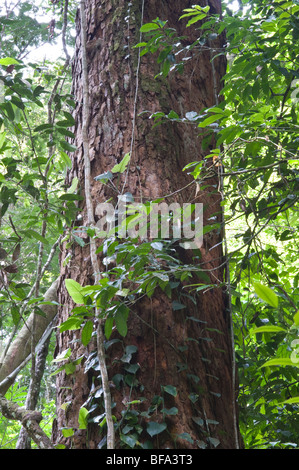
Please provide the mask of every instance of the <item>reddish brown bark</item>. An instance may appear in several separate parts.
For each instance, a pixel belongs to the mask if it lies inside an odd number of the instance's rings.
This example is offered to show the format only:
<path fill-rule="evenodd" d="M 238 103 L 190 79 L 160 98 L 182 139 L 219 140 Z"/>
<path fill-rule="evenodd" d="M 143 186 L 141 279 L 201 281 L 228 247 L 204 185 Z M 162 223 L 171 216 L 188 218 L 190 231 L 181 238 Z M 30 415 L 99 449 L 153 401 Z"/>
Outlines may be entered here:
<path fill-rule="evenodd" d="M 221 210 L 217 179 L 209 180 L 209 185 L 196 193 L 194 185 L 180 191 L 192 178 L 181 171 L 187 163 L 203 159 L 204 153 L 197 127 L 171 122 L 155 128 L 147 114 L 138 114 L 145 110 L 151 113 L 161 110 L 166 113 L 174 110 L 183 118 L 187 112 L 200 110 L 215 104 L 215 93 L 210 51 L 193 52 L 192 60 L 187 62 L 182 75 L 174 74 L 165 79 L 153 79 L 159 71 L 155 56 L 142 56 L 138 79 L 139 86 L 135 110 L 137 50 L 131 47 L 139 41 L 142 1 L 133 0 L 130 8 L 125 0 L 87 0 L 86 4 L 88 25 L 87 38 L 89 45 L 89 86 L 91 107 L 89 133 L 91 168 L 93 177 L 108 171 L 130 151 L 134 113 L 136 118 L 133 150 L 124 192 L 130 192 L 136 199 L 145 201 L 176 192 L 167 202 L 204 202 L 204 224 L 213 214 L 221 223 Z M 132 389 L 127 385 L 111 388 L 113 400 L 116 404 L 113 413 L 119 421 L 127 408 L 126 401 L 143 397 L 147 400 L 135 409 L 142 412 L 148 409 L 154 396 L 165 396 L 165 408 L 177 407 L 179 414 L 166 416 L 167 431 L 150 440 L 156 448 L 182 448 L 214 447 L 218 439 L 218 448 L 235 448 L 232 375 L 232 354 L 225 294 L 221 286 L 196 296 L 196 306 L 189 298 L 185 302 L 188 308 L 173 312 L 170 299 L 162 292 L 156 292 L 152 299 L 144 298 L 137 303 L 128 320 L 128 336 L 106 350 L 110 381 L 115 374 L 124 372 L 124 364 L 120 361 L 126 345 L 135 345 L 138 349 L 133 361 L 141 366 L 137 375 L 139 386 Z M 90 395 L 92 375 L 84 372 L 84 360 L 73 375 L 59 374 L 57 381 L 58 418 L 53 434 L 54 442 L 77 448 L 96 448 L 105 435 L 96 424 L 90 427 L 87 440 L 85 431 L 78 430 L 78 414 L 80 408 Z M 92 273 L 88 245 L 82 248 L 77 245 L 72 248 L 71 264 L 64 266 L 63 262 L 71 249 L 62 252 L 59 300 L 62 306 L 59 313 L 60 322 L 65 321 L 73 306 L 64 287 L 64 278 L 72 278 L 83 285 L 92 283 Z M 191 44 L 199 34 L 194 27 L 186 29 L 183 21 L 177 21 L 183 9 L 191 6 L 193 1 L 182 0 L 170 1 L 153 0 L 145 3 L 143 23 L 153 20 L 158 16 L 185 36 L 184 43 Z M 82 98 L 80 40 L 77 33 L 77 54 L 73 69 L 74 91 L 77 102 L 75 113 L 77 150 L 73 159 L 73 168 L 68 176 L 69 183 L 75 175 L 83 185 L 84 175 L 81 128 L 82 124 Z M 220 233 L 213 231 L 205 236 L 202 250 L 201 267 L 210 270 L 211 283 L 221 285 L 223 278 L 223 258 Z M 79 333 L 71 331 L 58 335 L 58 351 L 72 347 L 72 359 L 88 353 L 77 340 Z M 94 206 L 115 196 L 110 189 L 95 181 L 92 187 Z M 221 57 L 214 60 L 214 75 L 219 93 L 221 78 L 225 71 L 225 60 Z M 72 427 L 77 430 L 72 440 L 61 438 L 61 427 Z M 147 418 L 139 415 L 140 423 L 144 430 L 140 437 L 143 442 L 150 438 L 145 431 Z M 167 384 L 177 388 L 177 396 L 161 392 Z M 192 262 L 192 255 L 187 251 L 181 250 L 180 254 L 184 262 Z M 214 0 L 209 2 L 212 12 L 219 12 L 221 2 Z M 176 436 L 187 432 L 193 440 L 193 444 Z M 162 422 L 161 412 L 149 419 Z M 221 38 L 214 43 L 215 47 L 222 47 Z M 83 204 L 83 226 L 86 221 L 86 212 Z M 196 402 L 190 398 L 190 394 L 198 395 Z M 197 277 L 193 282 L 202 282 Z M 117 446 L 122 445 L 117 437 Z M 68 402 L 67 408 L 60 406 Z M 119 338 L 115 332 L 113 338 Z"/>

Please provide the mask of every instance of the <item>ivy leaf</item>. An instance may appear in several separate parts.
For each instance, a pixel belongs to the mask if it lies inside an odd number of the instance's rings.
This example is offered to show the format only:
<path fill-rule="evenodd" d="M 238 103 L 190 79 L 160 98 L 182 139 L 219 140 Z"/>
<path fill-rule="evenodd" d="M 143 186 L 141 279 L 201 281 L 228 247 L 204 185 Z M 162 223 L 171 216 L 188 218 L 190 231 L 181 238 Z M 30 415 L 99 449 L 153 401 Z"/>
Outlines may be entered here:
<path fill-rule="evenodd" d="M 254 283 L 254 288 L 256 293 L 260 299 L 261 299 L 271 306 L 277 308 L 278 306 L 278 298 L 276 294 L 274 293 L 272 289 L 267 286 L 263 285 L 259 283 Z"/>
<path fill-rule="evenodd" d="M 204 425 L 204 422 L 202 418 L 198 417 L 192 417 L 192 419 L 197 425 L 202 426 Z"/>
<path fill-rule="evenodd" d="M 175 312 L 177 310 L 181 310 L 187 307 L 185 306 L 187 305 L 181 304 L 181 303 L 177 301 L 173 301 L 172 304 L 172 308 Z"/>
<path fill-rule="evenodd" d="M 178 433 L 177 438 L 186 440 L 188 442 L 193 445 L 194 441 L 190 435 L 190 434 L 185 432 L 180 434 L 179 435 Z"/>
<path fill-rule="evenodd" d="M 89 409 L 88 411 L 85 407 L 81 407 L 79 413 L 78 419 L 79 425 L 79 429 L 87 429 L 88 422 L 87 417 L 89 413 Z"/>
<path fill-rule="evenodd" d="M 73 428 L 62 428 L 61 430 L 64 437 L 70 437 L 74 435 L 74 431 Z"/>
<path fill-rule="evenodd" d="M 175 386 L 169 385 L 165 385 L 167 386 L 162 386 L 162 389 L 167 393 L 175 397 L 177 396 L 177 390 Z"/>
<path fill-rule="evenodd" d="M 166 423 L 149 422 L 147 426 L 147 430 L 148 434 L 152 437 L 159 434 L 163 432 L 167 427 Z"/>
<path fill-rule="evenodd" d="M 211 444 L 216 448 L 220 443 L 220 442 L 217 438 L 209 437 L 207 439 L 210 443 Z"/>
<path fill-rule="evenodd" d="M 175 407 L 173 407 L 169 409 L 163 408 L 162 412 L 167 415 L 177 415 L 178 413 L 178 409 Z"/>
<path fill-rule="evenodd" d="M 115 165 L 112 169 L 111 172 L 114 173 L 122 173 L 125 171 L 130 160 L 130 153 L 125 154 L 125 155 L 120 163 Z"/>
<path fill-rule="evenodd" d="M 127 435 L 121 434 L 120 439 L 131 448 L 134 448 L 137 442 L 137 438 L 131 435 Z"/>
<path fill-rule="evenodd" d="M 109 171 L 106 172 L 95 177 L 93 178 L 97 181 L 102 181 L 103 184 L 105 184 L 110 180 L 112 180 L 113 176 L 113 174 Z"/>

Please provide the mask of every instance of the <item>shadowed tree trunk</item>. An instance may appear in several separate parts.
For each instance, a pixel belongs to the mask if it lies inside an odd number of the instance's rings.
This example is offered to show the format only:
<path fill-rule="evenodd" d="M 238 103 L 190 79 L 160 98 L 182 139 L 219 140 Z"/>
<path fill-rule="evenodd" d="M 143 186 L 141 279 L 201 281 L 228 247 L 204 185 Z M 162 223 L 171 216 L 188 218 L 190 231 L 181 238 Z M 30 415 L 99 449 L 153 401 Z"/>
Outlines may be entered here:
<path fill-rule="evenodd" d="M 171 122 L 155 127 L 148 115 L 160 111 L 168 114 L 172 109 L 182 118 L 191 110 L 200 113 L 202 109 L 216 104 L 226 66 L 223 56 L 216 57 L 211 66 L 211 50 L 193 50 L 182 74 L 171 74 L 166 78 L 153 78 L 161 71 L 155 56 L 145 55 L 138 62 L 138 49 L 132 48 L 140 39 L 140 25 L 158 18 L 168 21 L 168 26 L 176 28 L 179 36 L 184 34 L 183 45 L 192 44 L 199 35 L 194 27 L 186 28 L 184 21 L 178 21 L 183 9 L 192 6 L 193 1 L 181 0 L 172 1 L 110 0 L 86 0 L 87 28 L 87 45 L 90 109 L 88 134 L 91 165 L 91 189 L 94 208 L 100 203 L 115 197 L 115 192 L 93 178 L 109 170 L 132 150 L 128 174 L 117 182 L 124 193 L 131 193 L 136 201 L 150 201 L 168 194 L 167 203 L 200 202 L 204 204 L 204 225 L 211 225 L 210 218 L 222 222 L 218 178 L 211 178 L 203 190 L 191 183 L 194 178 L 181 171 L 187 163 L 201 160 L 214 146 L 213 141 L 204 151 L 201 138 L 195 125 Z M 171 300 L 158 288 L 152 298 L 143 297 L 137 302 L 128 319 L 128 333 L 124 339 L 114 332 L 106 350 L 112 400 L 115 404 L 112 411 L 125 437 L 133 431 L 143 445 L 149 440 L 154 448 L 237 448 L 238 436 L 234 406 L 233 364 L 229 314 L 226 295 L 223 288 L 224 262 L 220 233 L 214 230 L 205 235 L 200 259 L 192 258 L 191 250 L 178 250 L 183 263 L 196 263 L 209 273 L 210 281 L 204 282 L 217 286 L 198 293 L 193 299 L 181 295 L 188 292 L 180 283 Z M 105 428 L 94 421 L 87 430 L 79 429 L 78 418 L 80 407 L 94 406 L 91 416 L 96 417 L 104 413 L 100 390 L 99 371 L 85 370 L 86 359 L 96 346 L 92 343 L 85 349 L 80 342 L 80 332 L 71 330 L 57 335 L 57 348 L 58 354 L 70 347 L 72 351 L 71 359 L 83 358 L 73 373 L 60 372 L 57 376 L 57 402 L 58 416 L 53 431 L 53 443 L 75 448 L 96 448 L 105 444 Z M 93 272 L 89 253 L 88 238 L 85 234 L 85 246 L 74 245 L 70 248 L 65 246 L 61 256 L 61 275 L 58 293 L 61 306 L 59 313 L 60 324 L 68 318 L 74 305 L 65 288 L 64 281 L 70 277 L 82 285 L 93 284 Z M 77 150 L 73 158 L 73 167 L 67 178 L 69 185 L 75 176 L 84 188 L 84 163 L 82 141 L 82 55 L 80 48 L 80 22 L 77 21 L 76 59 L 73 66 L 73 90 L 77 103 L 74 116 L 76 121 L 75 129 Z M 147 431 L 148 421 L 168 426 L 166 430 L 153 436 Z M 220 13 L 220 0 L 209 1 L 211 13 Z M 121 440 L 116 432 L 116 448 L 132 444 L 128 437 Z M 74 434 L 71 438 L 63 437 L 61 428 L 73 428 Z M 173 309 L 172 300 L 178 300 L 187 306 L 181 310 Z M 86 206 L 82 202 L 82 224 L 87 225 Z M 222 47 L 223 38 L 217 38 L 213 44 L 215 48 Z M 128 366 L 136 363 L 136 376 L 128 371 Z M 201 278 L 195 277 L 187 283 L 203 282 Z M 141 404 L 127 404 L 142 397 Z M 64 263 L 67 256 L 72 260 L 68 264 Z M 153 435 L 158 427 L 153 423 Z"/>
<path fill-rule="evenodd" d="M 50 339 L 50 335 L 38 352 L 36 358 L 35 370 L 35 374 L 34 381 L 31 379 L 27 396 L 25 406 L 27 410 L 35 410 L 37 406 L 40 392 L 41 384 L 44 373 L 46 363 L 46 359 L 48 354 Z M 16 449 L 31 449 L 31 440 L 25 428 L 22 426 L 18 439 L 16 446 Z"/>

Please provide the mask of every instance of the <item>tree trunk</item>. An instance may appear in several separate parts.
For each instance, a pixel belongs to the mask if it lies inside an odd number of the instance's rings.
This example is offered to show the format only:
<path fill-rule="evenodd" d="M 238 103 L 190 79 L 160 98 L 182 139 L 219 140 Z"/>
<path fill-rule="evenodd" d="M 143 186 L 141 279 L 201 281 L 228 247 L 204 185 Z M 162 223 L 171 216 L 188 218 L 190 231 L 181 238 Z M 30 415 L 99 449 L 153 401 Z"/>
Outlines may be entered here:
<path fill-rule="evenodd" d="M 27 410 L 35 410 L 38 403 L 41 385 L 42 380 L 44 373 L 46 362 L 47 357 L 49 350 L 49 346 L 51 337 L 50 335 L 36 355 L 36 361 L 35 365 L 34 378 L 31 377 L 29 388 L 27 395 L 25 406 Z M 20 431 L 16 447 L 16 449 L 31 449 L 31 440 L 25 428 L 23 426 Z"/>
<path fill-rule="evenodd" d="M 166 203 L 202 202 L 204 206 L 204 225 L 210 225 L 210 217 L 216 217 L 221 224 L 222 216 L 217 178 L 211 179 L 204 189 L 197 190 L 190 176 L 182 170 L 187 163 L 201 160 L 214 146 L 213 140 L 205 151 L 197 126 L 173 122 L 154 127 L 148 115 L 160 111 L 167 114 L 173 109 L 182 119 L 190 110 L 200 113 L 202 109 L 216 104 L 226 66 L 223 56 L 217 57 L 211 66 L 211 49 L 193 50 L 182 74 L 171 74 L 166 78 L 154 78 L 160 70 L 156 55 L 144 55 L 138 62 L 138 50 L 132 47 L 140 41 L 140 26 L 158 17 L 177 30 L 178 37 L 184 34 L 183 45 L 192 44 L 199 35 L 195 27 L 185 28 L 185 21 L 178 21 L 183 9 L 192 6 L 193 1 L 182 0 L 170 1 L 153 0 L 149 2 L 116 0 L 86 0 L 87 26 L 87 43 L 90 103 L 89 132 L 92 196 L 94 206 L 116 196 L 110 189 L 92 178 L 109 170 L 132 150 L 128 176 L 120 178 L 119 187 L 132 194 L 136 201 L 148 201 L 171 194 Z M 159 448 L 236 448 L 238 439 L 235 406 L 235 393 L 229 314 L 223 284 L 224 259 L 222 254 L 221 233 L 214 230 L 204 237 L 200 261 L 193 259 L 190 250 L 178 250 L 183 263 L 198 262 L 203 270 L 209 270 L 210 283 L 216 286 L 196 295 L 194 304 L 191 298 L 181 296 L 188 291 L 180 283 L 172 299 L 157 290 L 152 298 L 144 297 L 137 303 L 128 320 L 128 333 L 124 339 L 115 332 L 110 339 L 122 340 L 111 343 L 107 351 L 107 360 L 112 399 L 115 404 L 113 411 L 119 426 L 116 435 L 116 447 L 133 446 L 130 433 L 144 446 Z M 105 429 L 94 423 L 87 430 L 79 429 L 78 418 L 80 407 L 94 405 L 93 418 L 103 413 L 102 397 L 97 398 L 99 371 L 85 370 L 85 360 L 95 347 L 92 343 L 85 349 L 79 340 L 81 332 L 70 330 L 57 335 L 57 349 L 59 353 L 70 347 L 72 351 L 72 360 L 84 356 L 74 373 L 67 375 L 65 371 L 57 375 L 57 402 L 58 416 L 53 431 L 53 442 L 74 448 L 98 448 L 105 442 Z M 65 288 L 64 280 L 71 278 L 84 285 L 93 283 L 88 241 L 85 237 L 86 246 L 64 247 L 61 257 L 61 274 L 59 290 L 59 322 L 66 321 L 74 305 Z M 73 90 L 77 103 L 75 111 L 75 129 L 77 150 L 73 158 L 73 167 L 68 176 L 68 184 L 76 176 L 84 187 L 84 173 L 82 137 L 82 67 L 80 45 L 80 24 L 77 20 L 76 59 L 73 66 Z M 220 13 L 220 0 L 209 1 L 211 13 Z M 172 300 L 181 300 L 187 307 L 178 311 L 172 308 Z M 62 437 L 62 428 L 73 428 L 75 432 L 71 438 Z M 129 364 L 138 364 L 136 376 L 128 372 Z M 223 38 L 218 38 L 212 43 L 215 48 L 223 47 Z M 82 207 L 83 225 L 87 225 L 86 208 L 83 202 Z M 166 431 L 155 434 L 159 428 L 154 423 L 167 425 Z M 202 282 L 201 277 L 194 277 L 189 284 Z M 64 261 L 71 253 L 71 262 L 66 265 Z M 135 353 L 124 359 L 124 352 Z M 128 404 L 135 400 L 142 403 Z M 150 114 L 140 114 L 144 110 Z M 149 420 L 153 423 L 148 429 Z"/>

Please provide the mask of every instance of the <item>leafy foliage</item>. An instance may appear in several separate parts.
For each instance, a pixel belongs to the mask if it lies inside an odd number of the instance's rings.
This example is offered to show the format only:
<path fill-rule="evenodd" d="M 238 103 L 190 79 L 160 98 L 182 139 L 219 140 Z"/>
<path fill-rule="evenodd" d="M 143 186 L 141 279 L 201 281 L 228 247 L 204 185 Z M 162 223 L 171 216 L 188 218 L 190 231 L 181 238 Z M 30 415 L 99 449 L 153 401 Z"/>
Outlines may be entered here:
<path fill-rule="evenodd" d="M 75 193 L 70 199 L 69 189 L 64 184 L 66 170 L 71 164 L 70 158 L 65 152 L 74 150 L 66 140 L 74 135 L 67 129 L 74 124 L 71 113 L 74 102 L 69 92 L 70 82 L 67 67 L 59 61 L 55 64 L 26 61 L 26 56 L 36 47 L 46 42 L 53 42 L 56 32 L 49 33 L 48 24 L 39 22 L 35 17 L 46 13 L 49 7 L 38 7 L 32 2 L 6 2 L 0 8 L 1 19 L 0 38 L 3 47 L 0 54 L 0 227 L 0 300 L 1 306 L 0 329 L 0 352 L 5 351 L 32 311 L 39 315 L 43 315 L 43 293 L 58 274 L 58 267 L 56 249 L 60 238 L 77 211 Z M 24 373 L 7 396 L 23 405 L 19 398 L 29 384 L 30 368 L 25 368 Z M 3 434 L 2 447 L 8 447 L 13 434 L 12 426 L 8 425 Z M 42 385 L 40 403 L 45 415 L 47 406 L 43 396 L 49 392 Z M 50 367 L 49 363 L 45 370 L 45 381 L 51 390 Z M 51 429 L 52 417 L 46 432 Z M 1 426 L 5 426 L 5 420 L 1 419 Z M 13 429 L 20 430 L 20 426 L 15 425 Z M 53 351 L 53 343 L 49 349 Z"/>

